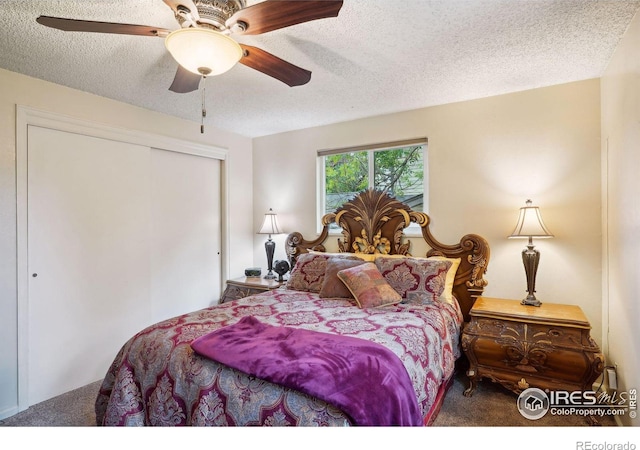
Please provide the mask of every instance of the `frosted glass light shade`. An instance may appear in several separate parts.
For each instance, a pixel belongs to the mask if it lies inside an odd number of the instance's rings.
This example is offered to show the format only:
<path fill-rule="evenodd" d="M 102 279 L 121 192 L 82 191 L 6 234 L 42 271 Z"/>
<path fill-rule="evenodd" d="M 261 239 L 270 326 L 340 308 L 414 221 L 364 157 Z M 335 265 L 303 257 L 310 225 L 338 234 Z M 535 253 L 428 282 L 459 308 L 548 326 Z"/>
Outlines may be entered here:
<path fill-rule="evenodd" d="M 229 70 L 241 59 L 243 52 L 239 44 L 230 37 L 219 32 L 204 28 L 183 28 L 172 32 L 165 38 L 165 46 L 177 63 L 190 72 L 201 75 L 219 75 Z"/>

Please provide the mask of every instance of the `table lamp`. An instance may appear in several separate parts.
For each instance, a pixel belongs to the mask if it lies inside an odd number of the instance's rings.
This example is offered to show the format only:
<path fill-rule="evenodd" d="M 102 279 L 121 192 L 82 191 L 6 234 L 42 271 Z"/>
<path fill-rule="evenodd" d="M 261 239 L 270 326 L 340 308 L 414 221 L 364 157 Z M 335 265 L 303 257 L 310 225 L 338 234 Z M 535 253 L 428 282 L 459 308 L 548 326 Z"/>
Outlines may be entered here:
<path fill-rule="evenodd" d="M 524 305 L 539 306 L 542 304 L 535 296 L 535 282 L 537 270 L 540 258 L 540 252 L 534 248 L 533 242 L 533 238 L 552 238 L 553 236 L 545 226 L 538 207 L 532 205 L 532 201 L 527 199 L 525 207 L 520 208 L 519 218 L 516 226 L 512 234 L 507 238 L 528 238 L 527 248 L 522 251 L 522 258 L 526 274 L 528 296 L 520 302 Z"/>
<path fill-rule="evenodd" d="M 270 208 L 268 212 L 265 215 L 263 223 L 257 234 L 267 234 L 268 238 L 265 244 L 268 266 L 268 271 L 264 278 L 267 279 L 276 279 L 277 277 L 273 272 L 273 259 L 275 248 L 275 243 L 270 236 L 273 234 L 281 234 L 281 232 L 278 225 L 276 213 Z"/>

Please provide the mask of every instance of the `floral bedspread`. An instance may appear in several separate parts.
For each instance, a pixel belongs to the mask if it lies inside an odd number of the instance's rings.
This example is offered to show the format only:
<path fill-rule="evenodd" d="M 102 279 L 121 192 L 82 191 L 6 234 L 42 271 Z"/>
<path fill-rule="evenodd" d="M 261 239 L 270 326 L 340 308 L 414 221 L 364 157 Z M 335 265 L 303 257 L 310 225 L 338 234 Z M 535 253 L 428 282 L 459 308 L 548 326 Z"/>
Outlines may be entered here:
<path fill-rule="evenodd" d="M 402 304 L 378 308 L 360 309 L 347 299 L 322 298 L 313 293 L 282 289 L 278 289 L 193 312 L 161 322 L 141 331 L 124 344 L 107 372 L 95 404 L 97 424 L 107 426 L 259 426 L 352 426 L 348 416 L 335 407 L 303 393 L 252 377 L 197 354 L 192 350 L 190 343 L 196 338 L 252 315 L 267 324 L 300 328 L 367 339 L 385 346 L 401 359 L 411 379 L 423 416 L 427 416 L 437 400 L 441 385 L 452 377 L 456 358 L 460 355 L 458 343 L 462 317 L 459 309 L 446 303 L 436 302 L 428 305 Z"/>

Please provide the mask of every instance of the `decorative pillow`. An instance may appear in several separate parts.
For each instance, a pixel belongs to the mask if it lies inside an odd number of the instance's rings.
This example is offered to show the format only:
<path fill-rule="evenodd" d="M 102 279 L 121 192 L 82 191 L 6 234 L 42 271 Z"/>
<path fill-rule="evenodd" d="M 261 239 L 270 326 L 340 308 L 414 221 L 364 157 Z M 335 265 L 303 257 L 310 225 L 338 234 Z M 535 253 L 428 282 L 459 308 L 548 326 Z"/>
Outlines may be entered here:
<path fill-rule="evenodd" d="M 319 293 L 322 287 L 326 268 L 327 261 L 332 257 L 359 260 L 356 258 L 347 256 L 343 257 L 338 255 L 324 254 L 317 252 L 312 253 L 305 253 L 297 256 L 296 263 L 291 271 L 286 287 L 287 289 L 310 292 Z"/>
<path fill-rule="evenodd" d="M 450 304 L 452 304 L 456 301 L 453 295 L 453 287 L 458 267 L 459 267 L 461 262 L 461 258 L 449 258 L 437 256 L 435 257 L 429 257 L 428 259 L 434 260 L 449 261 L 451 262 L 451 266 L 448 271 L 446 277 L 445 288 L 440 296 L 440 300 Z"/>
<path fill-rule="evenodd" d="M 401 298 L 409 302 L 428 304 L 439 300 L 445 288 L 447 273 L 453 262 L 449 261 L 406 257 L 404 258 L 377 258 L 375 264 L 388 283 L 397 291 Z"/>
<path fill-rule="evenodd" d="M 327 261 L 325 274 L 319 296 L 322 298 L 353 298 L 353 296 L 349 290 L 342 281 L 338 277 L 338 271 L 366 263 L 365 261 L 358 259 L 336 258 L 332 257 Z"/>
<path fill-rule="evenodd" d="M 337 276 L 342 281 L 352 294 L 360 308 L 371 308 L 392 305 L 402 302 L 402 298 L 389 284 L 382 275 L 374 263 L 370 262 L 365 263 L 349 268 L 338 271 Z"/>
<path fill-rule="evenodd" d="M 319 293 L 322 285 L 326 268 L 326 263 L 329 257 L 324 255 L 305 253 L 298 256 L 295 264 L 291 272 L 286 285 L 287 289 Z"/>

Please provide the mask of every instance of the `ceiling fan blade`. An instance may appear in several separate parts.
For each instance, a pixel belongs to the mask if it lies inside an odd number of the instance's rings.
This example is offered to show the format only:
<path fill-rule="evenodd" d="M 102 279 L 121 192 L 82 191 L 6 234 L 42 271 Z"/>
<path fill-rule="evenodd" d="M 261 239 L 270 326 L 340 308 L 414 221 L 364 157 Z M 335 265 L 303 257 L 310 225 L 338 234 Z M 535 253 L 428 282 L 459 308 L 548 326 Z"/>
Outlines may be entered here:
<path fill-rule="evenodd" d="M 186 93 L 194 91 L 198 89 L 202 76 L 193 73 L 185 69 L 179 65 L 175 76 L 172 84 L 169 89 L 170 90 L 177 93 Z"/>
<path fill-rule="evenodd" d="M 263 33 L 309 21 L 337 16 L 343 4 L 342 0 L 267 0 L 245 8 L 236 13 L 226 21 L 226 27 L 232 30 L 234 34 L 254 35 Z M 240 27 L 233 26 L 240 23 Z"/>
<path fill-rule="evenodd" d="M 163 0 L 165 4 L 166 4 L 173 10 L 175 14 L 180 14 L 182 8 L 186 8 L 190 11 L 187 12 L 190 13 L 194 21 L 200 20 L 200 16 L 193 0 Z"/>
<path fill-rule="evenodd" d="M 294 65 L 277 57 L 272 54 L 258 48 L 241 44 L 244 54 L 239 62 L 244 65 L 254 69 L 281 81 L 291 87 L 305 84 L 309 82 L 311 77 L 311 72 Z"/>
<path fill-rule="evenodd" d="M 40 16 L 35 20 L 40 24 L 49 27 L 65 31 L 88 32 L 133 35 L 161 37 L 166 37 L 170 32 L 170 30 L 151 26 L 91 21 L 80 20 L 61 18 L 46 16 Z"/>

